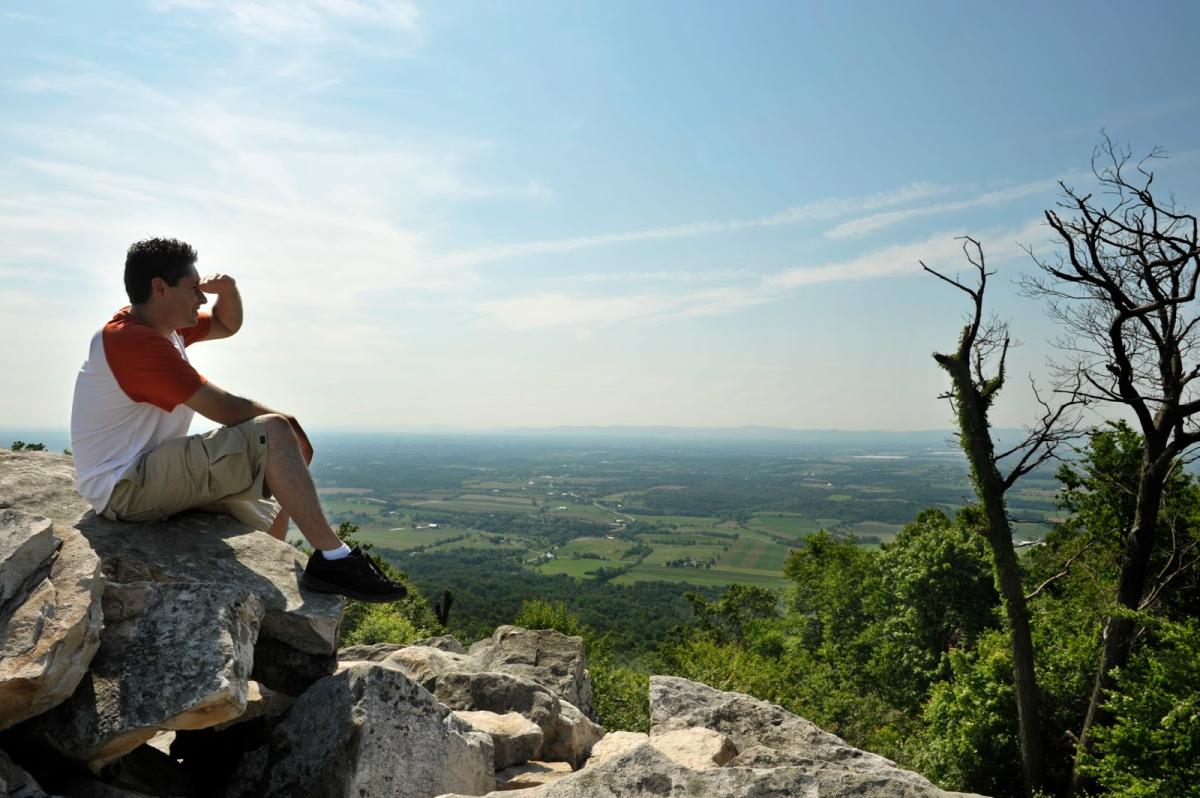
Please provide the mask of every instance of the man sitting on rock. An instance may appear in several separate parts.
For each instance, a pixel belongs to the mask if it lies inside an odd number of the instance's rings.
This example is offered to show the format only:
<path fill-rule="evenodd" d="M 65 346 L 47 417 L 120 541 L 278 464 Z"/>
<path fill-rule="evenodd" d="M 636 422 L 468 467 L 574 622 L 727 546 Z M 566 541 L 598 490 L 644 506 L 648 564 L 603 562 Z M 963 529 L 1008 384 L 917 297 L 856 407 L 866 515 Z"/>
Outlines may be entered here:
<path fill-rule="evenodd" d="M 189 508 L 225 511 L 283 540 L 291 517 L 314 549 L 300 583 L 308 589 L 379 603 L 404 597 L 405 587 L 388 579 L 365 554 L 340 542 L 324 515 L 309 470 L 313 447 L 296 419 L 225 391 L 205 379 L 191 365 L 185 348 L 196 342 L 232 337 L 242 326 L 243 306 L 234 278 L 220 273 L 201 278 L 195 266 L 197 254 L 188 244 L 172 239 L 155 238 L 134 243 L 127 253 L 123 280 L 131 305 L 120 310 L 92 339 L 88 357 L 77 377 L 72 408 L 71 434 L 77 489 L 99 514 L 113 521 L 159 521 Z M 195 411 L 225 426 L 205 434 L 186 436 Z M 211 314 L 200 312 L 208 293 L 217 297 Z"/>

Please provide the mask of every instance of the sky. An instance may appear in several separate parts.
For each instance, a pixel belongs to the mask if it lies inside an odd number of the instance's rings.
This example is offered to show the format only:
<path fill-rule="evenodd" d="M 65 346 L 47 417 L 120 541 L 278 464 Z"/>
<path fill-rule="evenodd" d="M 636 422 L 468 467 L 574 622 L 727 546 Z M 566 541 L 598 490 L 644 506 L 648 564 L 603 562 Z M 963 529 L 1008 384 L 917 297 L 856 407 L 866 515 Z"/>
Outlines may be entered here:
<path fill-rule="evenodd" d="M 198 269 L 235 276 L 246 307 L 246 325 L 234 338 L 192 346 L 191 361 L 213 383 L 325 429 L 603 425 L 742 426 L 912 430 L 950 427 L 945 378 L 929 355 L 954 348 L 967 306 L 965 295 L 921 272 L 920 262 L 968 278 L 959 235 L 980 239 L 991 268 L 989 310 L 1011 323 L 1010 384 L 992 412 L 998 426 L 1020 426 L 1036 413 L 1027 375 L 1044 383 L 1057 331 L 1037 301 L 1020 295 L 1015 281 L 1057 250 L 1041 216 L 1060 199 L 1059 181 L 1087 190 L 1090 159 L 1103 131 L 1139 156 L 1159 146 L 1156 185 L 1194 213 L 1200 206 L 1199 4 L 1192 2 L 768 2 L 371 2 L 367 0 L 154 0 L 107 3 L 1 0 L 0 16 L 0 427 L 66 428 L 75 378 L 93 333 L 123 304 L 123 253 L 139 238 L 177 236 L 199 250 Z"/>

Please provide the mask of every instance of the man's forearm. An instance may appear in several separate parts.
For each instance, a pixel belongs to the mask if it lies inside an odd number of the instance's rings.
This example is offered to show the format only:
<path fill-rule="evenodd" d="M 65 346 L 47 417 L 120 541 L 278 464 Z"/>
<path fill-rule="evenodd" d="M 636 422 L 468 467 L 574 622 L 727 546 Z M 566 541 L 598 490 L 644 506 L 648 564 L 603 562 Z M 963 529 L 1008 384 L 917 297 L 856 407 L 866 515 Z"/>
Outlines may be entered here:
<path fill-rule="evenodd" d="M 213 316 L 232 333 L 236 333 L 242 325 L 243 319 L 243 307 L 240 295 L 236 285 L 219 295 L 213 307 Z"/>

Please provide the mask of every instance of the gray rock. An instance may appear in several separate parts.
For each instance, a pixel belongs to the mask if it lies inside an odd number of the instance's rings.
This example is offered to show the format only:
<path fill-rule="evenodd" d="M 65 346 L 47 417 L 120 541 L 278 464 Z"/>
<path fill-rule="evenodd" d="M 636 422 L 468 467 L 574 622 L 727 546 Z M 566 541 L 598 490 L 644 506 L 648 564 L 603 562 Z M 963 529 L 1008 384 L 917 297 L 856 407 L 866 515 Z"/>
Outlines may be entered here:
<path fill-rule="evenodd" d="M 461 642 L 451 635 L 442 635 L 416 641 L 410 644 L 413 646 L 422 646 L 436 648 L 450 653 L 461 654 L 467 654 L 466 649 Z"/>
<path fill-rule="evenodd" d="M 355 663 L 313 685 L 295 702 L 286 719 L 275 727 L 268 745 L 245 757 L 238 781 L 226 794 L 246 796 L 307 796 L 311 798 L 342 798 L 346 796 L 393 796 L 397 798 L 423 798 L 451 791 L 475 796 L 495 787 L 491 738 L 472 729 L 401 672 L 372 663 Z"/>
<path fill-rule="evenodd" d="M 876 776 L 845 771 L 832 774 L 820 774 L 799 766 L 786 766 L 770 769 L 722 767 L 696 771 L 680 765 L 646 742 L 621 756 L 577 771 L 552 783 L 527 790 L 521 798 L 644 798 L 648 796 L 671 796 L 681 798 L 901 798 L 920 795 L 946 795 L 940 791 L 920 793 Z M 512 794 L 499 791 L 487 794 L 486 798 L 507 798 Z M 446 795 L 439 798 L 463 798 L 456 795 Z"/>
<path fill-rule="evenodd" d="M 653 735 L 648 739 L 651 745 L 679 764 L 695 770 L 701 770 L 721 766 L 731 761 L 738 753 L 731 741 L 724 735 L 709 729 L 701 728 L 691 728 L 664 732 L 660 734 Z"/>
<path fill-rule="evenodd" d="M 110 582 L 213 582 L 237 587 L 258 595 L 267 611 L 262 620 L 261 638 L 274 640 L 305 654 L 329 656 L 336 652 L 336 640 L 344 603 L 339 596 L 301 591 L 298 583 L 307 559 L 297 549 L 262 532 L 257 532 L 224 515 L 189 511 L 160 523 L 133 524 L 112 522 L 88 513 L 78 527 L 99 555 Z"/>
<path fill-rule="evenodd" d="M 514 626 L 501 626 L 496 629 L 491 638 L 479 641 L 470 647 L 469 652 L 479 663 L 479 671 L 499 671 L 525 677 L 545 686 L 561 699 L 574 705 L 591 718 L 595 719 L 590 678 L 586 668 L 586 661 L 582 637 L 568 636 L 554 630 L 529 630 Z"/>
<path fill-rule="evenodd" d="M 754 756 L 736 759 L 723 769 L 749 770 L 738 766 L 746 764 L 769 765 L 775 773 L 795 768 L 812 776 L 820 786 L 820 795 L 858 794 L 911 798 L 947 795 L 919 774 L 901 769 L 885 758 L 853 747 L 808 721 L 777 706 L 740 693 L 722 692 L 703 684 L 675 677 L 652 676 L 650 682 L 651 737 L 676 730 L 701 727 L 725 734 L 738 750 Z M 843 792 L 851 788 L 866 790 L 870 784 L 879 785 L 861 793 Z"/>
<path fill-rule="evenodd" d="M 274 717 L 282 714 L 288 710 L 294 702 L 295 698 L 287 694 L 272 690 L 256 681 L 247 681 L 247 697 L 244 711 L 234 719 L 212 726 L 214 731 L 221 731 L 235 724 L 244 723 L 263 717 Z"/>
<path fill-rule="evenodd" d="M 400 669 L 427 690 L 434 691 L 439 677 L 448 673 L 478 670 L 475 662 L 470 656 L 444 651 L 436 648 L 419 646 L 409 646 L 393 651 L 382 659 L 381 663 Z"/>
<path fill-rule="evenodd" d="M 26 728 L 50 746 L 72 758 L 88 763 L 94 770 L 126 754 L 162 730 L 205 728 L 237 717 L 244 711 L 254 643 L 264 609 L 257 595 L 236 587 L 193 583 L 162 584 L 144 583 L 109 587 L 104 596 L 105 625 L 99 649 L 88 672 L 71 698 L 46 714 L 29 721 Z"/>
<path fill-rule="evenodd" d="M 441 675 L 437 680 L 434 693 L 439 701 L 454 710 L 484 710 L 498 713 L 517 712 L 530 720 L 542 729 L 544 736 L 557 735 L 559 726 L 560 702 L 548 689 L 530 680 L 503 673 L 473 673 L 454 672 Z"/>
<path fill-rule="evenodd" d="M 101 598 L 105 583 L 96 554 L 75 529 L 56 526 L 51 534 L 49 519 L 37 518 L 12 510 L 0 512 L 0 549 L 13 553 L 0 570 L 7 600 L 0 603 L 0 730 L 47 711 L 68 698 L 79 684 L 99 646 L 102 621 Z M 48 551 L 50 556 L 35 569 L 25 568 L 37 552 Z M 10 592 L 8 579 L 24 568 L 27 577 Z"/>
<path fill-rule="evenodd" d="M 25 593 L 29 582 L 36 582 L 49 568 L 60 541 L 53 535 L 53 523 L 49 518 L 12 509 L 2 509 L 0 513 L 0 587 L 0 607 L 5 607 Z"/>
<path fill-rule="evenodd" d="M 73 526 L 90 508 L 74 489 L 74 464 L 71 456 L 49 452 L 14 452 L 0 449 L 0 506 L 6 506 L 32 514 L 44 516 L 63 526 Z"/>
<path fill-rule="evenodd" d="M 352 662 L 365 661 L 374 662 L 383 660 L 392 653 L 406 647 L 402 644 L 386 643 L 346 646 L 337 651 L 337 657 L 340 662 Z"/>
<path fill-rule="evenodd" d="M 0 796 L 7 796 L 7 798 L 46 798 L 47 794 L 37 783 L 31 775 L 11 760 L 5 752 L 0 751 Z"/>
<path fill-rule="evenodd" d="M 621 757 L 641 745 L 649 742 L 649 735 L 645 733 L 625 731 L 616 731 L 608 733 L 594 745 L 586 763 L 586 767 L 591 767 L 607 760 Z"/>
<path fill-rule="evenodd" d="M 316 681 L 333 673 L 337 667 L 336 654 L 309 654 L 295 649 L 276 639 L 262 637 L 262 632 L 255 647 L 254 666 L 251 677 L 265 686 L 291 696 L 298 696 Z"/>
<path fill-rule="evenodd" d="M 464 711 L 455 713 L 472 727 L 491 736 L 494 748 L 494 770 L 501 770 L 533 759 L 541 748 L 543 741 L 543 733 L 538 726 L 518 713 L 513 712 L 502 714 L 486 711 Z"/>
<path fill-rule="evenodd" d="M 540 786 L 554 782 L 573 772 L 569 764 L 557 762 L 549 762 L 531 761 L 524 764 L 512 766 L 496 773 L 498 792 L 527 789 Z"/>
<path fill-rule="evenodd" d="M 593 748 L 605 736 L 605 730 L 568 702 L 560 700 L 560 711 L 553 727 L 547 734 L 538 758 L 549 761 L 558 761 L 567 762 L 577 769 L 583 766 Z"/>

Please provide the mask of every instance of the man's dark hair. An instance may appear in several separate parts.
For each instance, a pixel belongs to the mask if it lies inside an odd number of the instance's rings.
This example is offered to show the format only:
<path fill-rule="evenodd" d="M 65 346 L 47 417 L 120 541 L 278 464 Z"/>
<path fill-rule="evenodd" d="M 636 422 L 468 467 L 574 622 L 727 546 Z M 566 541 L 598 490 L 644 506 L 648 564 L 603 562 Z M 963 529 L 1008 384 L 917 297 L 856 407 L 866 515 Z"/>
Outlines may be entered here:
<path fill-rule="evenodd" d="M 151 292 L 151 282 L 154 277 L 162 278 L 168 285 L 173 286 L 184 276 L 190 272 L 198 257 L 196 252 L 190 245 L 173 238 L 152 238 L 136 242 L 128 249 L 125 263 L 124 278 L 125 288 L 131 304 L 139 304 L 148 300 Z"/>

